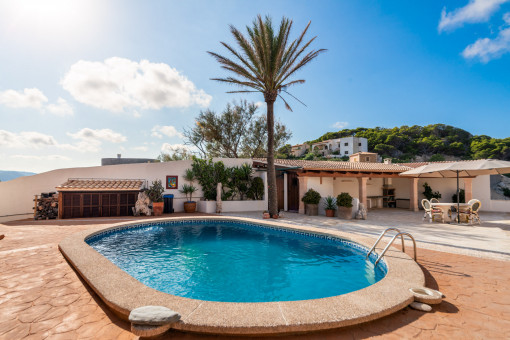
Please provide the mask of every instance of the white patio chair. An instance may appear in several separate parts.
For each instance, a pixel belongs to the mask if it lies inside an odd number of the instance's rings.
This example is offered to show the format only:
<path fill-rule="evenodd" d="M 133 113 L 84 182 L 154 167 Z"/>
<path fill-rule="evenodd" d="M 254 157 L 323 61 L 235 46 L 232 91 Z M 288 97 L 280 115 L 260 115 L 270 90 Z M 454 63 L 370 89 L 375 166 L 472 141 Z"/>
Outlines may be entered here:
<path fill-rule="evenodd" d="M 427 215 L 429 219 L 429 223 L 433 223 L 431 222 L 434 221 L 434 216 L 439 215 L 441 218 L 442 223 L 444 223 L 444 218 L 443 211 L 440 209 L 434 209 L 431 204 L 431 202 L 424 198 L 421 202 L 423 207 L 425 211 L 422 221 L 424 221 L 427 217 Z"/>
<path fill-rule="evenodd" d="M 440 201 L 436 198 L 431 198 L 430 203 L 434 204 L 435 203 L 440 203 Z"/>

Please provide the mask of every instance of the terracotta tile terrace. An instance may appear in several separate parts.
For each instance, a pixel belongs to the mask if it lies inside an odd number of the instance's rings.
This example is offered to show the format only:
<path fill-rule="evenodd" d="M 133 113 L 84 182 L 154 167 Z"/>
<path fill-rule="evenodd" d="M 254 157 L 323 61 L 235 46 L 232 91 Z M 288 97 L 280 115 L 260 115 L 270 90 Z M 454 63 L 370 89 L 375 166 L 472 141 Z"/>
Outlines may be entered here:
<path fill-rule="evenodd" d="M 27 220 L 0 224 L 0 234 L 5 234 L 5 238 L 0 241 L 0 330 L 0 339 L 137 339 L 129 330 L 130 325 L 122 321 L 107 308 L 93 291 L 84 283 L 59 252 L 57 245 L 64 238 L 76 232 L 124 221 L 128 219 L 99 218 L 91 219 L 32 221 Z M 432 339 L 507 339 L 510 328 L 510 262 L 485 258 L 482 252 L 477 253 L 477 257 L 419 248 L 419 263 L 425 274 L 427 287 L 441 290 L 447 297 L 428 314 L 407 308 L 384 318 L 356 326 L 323 332 L 281 337 L 275 339 L 405 339 L 409 338 Z M 218 339 L 222 337 L 169 331 L 162 339 Z M 385 209 L 371 216 L 371 224 L 387 224 L 391 218 L 385 217 Z M 505 222 L 497 226 L 507 235 L 510 231 L 510 225 Z M 508 215 L 494 216 L 494 222 L 508 220 Z M 409 254 L 412 250 L 407 246 Z"/>

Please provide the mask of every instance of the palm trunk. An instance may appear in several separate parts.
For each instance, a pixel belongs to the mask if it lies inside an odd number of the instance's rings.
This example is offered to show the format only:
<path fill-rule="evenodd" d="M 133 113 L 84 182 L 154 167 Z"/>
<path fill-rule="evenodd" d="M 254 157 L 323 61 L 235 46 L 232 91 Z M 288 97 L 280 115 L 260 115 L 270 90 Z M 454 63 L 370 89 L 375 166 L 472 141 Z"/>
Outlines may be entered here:
<path fill-rule="evenodd" d="M 276 185 L 276 172 L 274 162 L 274 100 L 266 100 L 267 106 L 267 119 L 268 137 L 267 154 L 268 194 L 268 209 L 271 216 L 278 214 L 277 188 Z"/>

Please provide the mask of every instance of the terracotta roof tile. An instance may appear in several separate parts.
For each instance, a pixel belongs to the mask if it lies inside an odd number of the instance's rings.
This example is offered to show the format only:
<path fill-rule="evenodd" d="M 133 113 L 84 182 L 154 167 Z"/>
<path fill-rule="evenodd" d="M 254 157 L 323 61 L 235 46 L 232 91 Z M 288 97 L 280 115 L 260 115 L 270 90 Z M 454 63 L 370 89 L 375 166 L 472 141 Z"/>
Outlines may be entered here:
<path fill-rule="evenodd" d="M 68 179 L 67 181 L 56 188 L 59 191 L 138 191 L 143 187 L 145 180 L 139 179 Z"/>
<path fill-rule="evenodd" d="M 329 170 L 352 171 L 381 172 L 404 172 L 413 168 L 406 166 L 399 164 L 369 163 L 371 162 L 354 162 L 332 161 L 313 161 L 303 160 L 281 159 L 275 159 L 275 164 L 280 166 L 289 167 L 298 167 L 307 170 Z M 253 161 L 259 161 L 266 164 L 266 158 L 258 158 Z"/>

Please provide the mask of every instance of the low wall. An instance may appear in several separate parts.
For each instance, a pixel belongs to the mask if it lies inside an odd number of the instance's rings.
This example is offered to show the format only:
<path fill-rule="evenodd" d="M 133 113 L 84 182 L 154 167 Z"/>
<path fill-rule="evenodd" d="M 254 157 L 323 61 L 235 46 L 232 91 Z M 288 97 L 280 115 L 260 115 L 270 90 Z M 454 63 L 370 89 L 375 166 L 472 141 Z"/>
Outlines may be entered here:
<path fill-rule="evenodd" d="M 128 164 L 75 168 L 60 169 L 30 176 L 21 177 L 5 182 L 0 182 L 0 217 L 0 223 L 15 220 L 26 218 L 33 216 L 34 196 L 44 192 L 56 191 L 56 187 L 65 182 L 70 178 L 94 178 L 117 179 L 146 179 L 149 185 L 155 180 L 162 180 L 164 188 L 167 175 L 178 175 L 178 189 L 165 189 L 164 194 L 174 194 L 174 211 L 179 212 L 184 210 L 183 204 L 186 200 L 186 196 L 179 191 L 186 182 L 183 178 L 186 169 L 191 168 L 192 160 L 185 160 L 171 162 Z M 239 166 L 245 163 L 252 164 L 252 159 L 232 159 L 218 158 L 213 161 L 223 161 L 226 166 Z M 192 198 L 198 202 L 203 195 L 199 184 L 194 183 L 199 189 Z M 259 173 L 255 172 L 256 176 L 263 176 Z"/>
<path fill-rule="evenodd" d="M 222 201 L 222 212 L 233 212 L 256 211 L 262 211 L 267 210 L 267 201 L 263 200 L 247 200 L 245 201 Z M 216 201 L 199 201 L 197 205 L 198 212 L 209 213 L 216 213 Z"/>

